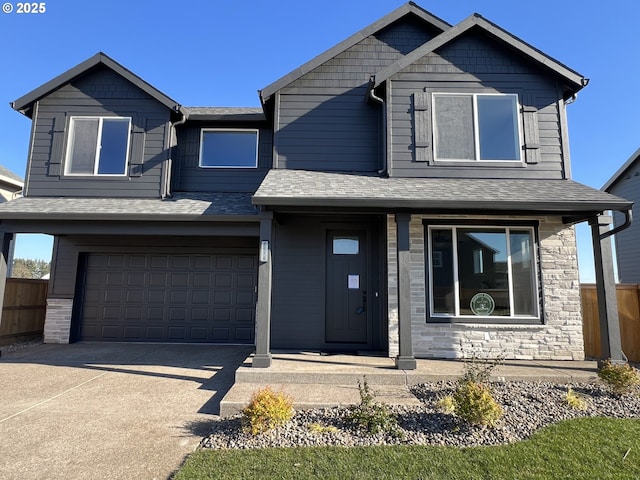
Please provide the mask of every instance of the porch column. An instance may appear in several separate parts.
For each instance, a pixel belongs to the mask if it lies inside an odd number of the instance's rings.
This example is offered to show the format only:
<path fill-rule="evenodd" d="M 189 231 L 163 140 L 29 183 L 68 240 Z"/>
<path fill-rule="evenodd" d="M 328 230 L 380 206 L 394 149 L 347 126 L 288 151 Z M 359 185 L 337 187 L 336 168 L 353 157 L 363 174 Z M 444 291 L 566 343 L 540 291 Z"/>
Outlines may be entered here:
<path fill-rule="evenodd" d="M 2 321 L 2 313 L 4 302 L 4 297 L 6 284 L 6 280 L 10 267 L 9 263 L 11 260 L 11 251 L 14 235 L 13 233 L 1 232 L 0 230 L 0 244 L 1 248 L 0 261 L 0 324 Z"/>
<path fill-rule="evenodd" d="M 272 358 L 270 351 L 270 333 L 271 311 L 272 281 L 272 226 L 273 216 L 271 211 L 260 220 L 260 242 L 258 276 L 258 288 L 256 309 L 255 354 L 252 363 L 252 367 L 265 368 L 271 366 Z"/>
<path fill-rule="evenodd" d="M 410 237 L 409 224 L 411 220 L 411 214 L 396 214 L 395 218 L 397 231 L 398 301 L 399 354 L 396 358 L 396 368 L 404 370 L 412 370 L 416 369 L 416 361 L 413 354 L 411 324 L 410 270 Z"/>
<path fill-rule="evenodd" d="M 608 215 L 599 215 L 589 220 L 591 227 L 595 266 L 601 349 L 601 356 L 603 360 L 610 359 L 614 363 L 625 363 L 621 345 L 621 338 L 617 302 L 616 286 L 614 276 L 611 240 L 609 236 L 602 238 L 610 229 L 612 222 L 612 217 Z"/>

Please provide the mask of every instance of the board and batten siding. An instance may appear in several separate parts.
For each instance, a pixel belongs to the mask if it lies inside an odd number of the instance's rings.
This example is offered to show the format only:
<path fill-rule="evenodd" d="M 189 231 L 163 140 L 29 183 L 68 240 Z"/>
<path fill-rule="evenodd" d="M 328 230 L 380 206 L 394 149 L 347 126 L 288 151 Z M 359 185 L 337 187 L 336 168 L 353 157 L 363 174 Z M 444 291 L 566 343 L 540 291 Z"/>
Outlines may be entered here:
<path fill-rule="evenodd" d="M 198 123 L 188 122 L 184 126 L 177 128 L 177 141 L 176 154 L 173 164 L 173 190 L 180 192 L 255 192 L 272 165 L 272 129 L 263 125 L 215 123 Z M 202 128 L 214 129 L 218 128 L 223 129 L 258 129 L 258 168 L 199 168 L 200 138 Z"/>
<path fill-rule="evenodd" d="M 640 224 L 638 220 L 634 220 L 630 227 L 620 232 L 614 236 L 615 241 L 619 280 L 621 283 L 640 284 Z M 640 203 L 640 162 L 636 161 L 635 165 L 625 173 L 623 177 L 614 184 L 613 187 L 608 189 L 608 192 L 634 202 L 633 214 L 635 219 L 639 219 L 638 206 Z M 620 225 L 624 223 L 624 215 L 619 212 L 614 212 L 614 222 L 616 226 Z"/>
<path fill-rule="evenodd" d="M 171 112 L 156 100 L 108 68 L 96 68 L 39 100 L 34 118 L 32 145 L 28 176 L 27 196 L 119 197 L 159 197 L 160 193 L 163 164 L 168 158 L 166 142 Z M 69 122 L 71 116 L 111 116 L 132 117 L 129 153 L 129 168 L 126 176 L 64 176 L 64 158 L 67 146 Z"/>
<path fill-rule="evenodd" d="M 370 36 L 304 75 L 277 93 L 277 107 L 275 143 L 275 168 L 282 168 L 333 171 L 375 171 L 381 168 L 381 107 L 367 102 L 367 85 L 371 75 L 392 63 L 432 38 L 435 32 L 416 19 L 403 18 L 374 35 Z"/>
<path fill-rule="evenodd" d="M 481 36 L 470 33 L 421 58 L 392 77 L 390 81 L 388 113 L 391 131 L 391 144 L 390 175 L 396 177 L 419 177 L 530 178 L 566 178 L 565 157 L 562 132 L 566 129 L 560 92 L 553 81 L 540 75 L 539 68 L 520 59 L 516 55 Z M 466 93 L 517 93 L 521 106 L 535 107 L 538 125 L 539 141 L 539 163 L 511 167 L 478 162 L 476 166 L 467 164 L 458 166 L 430 164 L 415 160 L 414 145 L 414 122 L 412 96 L 419 92 Z M 429 149 L 433 146 L 432 129 L 428 133 Z M 521 116 L 521 129 L 524 137 L 523 122 Z"/>

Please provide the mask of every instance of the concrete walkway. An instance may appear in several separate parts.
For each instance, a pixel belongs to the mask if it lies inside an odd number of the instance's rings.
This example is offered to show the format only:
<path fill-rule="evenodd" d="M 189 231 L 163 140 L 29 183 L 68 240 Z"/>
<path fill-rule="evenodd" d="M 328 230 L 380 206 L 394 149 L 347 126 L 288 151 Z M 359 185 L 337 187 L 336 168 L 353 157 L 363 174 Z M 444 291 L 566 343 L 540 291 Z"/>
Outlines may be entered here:
<path fill-rule="evenodd" d="M 410 393 L 409 387 L 419 383 L 455 380 L 463 374 L 466 362 L 451 360 L 417 360 L 417 370 L 397 370 L 392 358 L 360 355 L 327 355 L 314 352 L 302 353 L 273 353 L 273 365 L 267 369 L 251 368 L 251 357 L 237 370 L 235 383 L 220 403 L 220 415 L 225 416 L 234 414 L 247 405 L 254 392 L 267 385 L 277 390 L 282 390 L 293 398 L 295 407 L 301 409 L 353 404 L 359 401 L 358 382 L 365 378 L 376 394 L 378 400 L 392 404 L 418 405 L 419 401 Z M 494 369 L 492 381 L 532 381 L 565 384 L 597 381 L 597 363 L 593 361 L 508 361 L 504 362 Z"/>
<path fill-rule="evenodd" d="M 210 420 L 219 413 L 219 402 L 233 383 L 235 371 L 251 353 L 248 348 L 192 345 L 74 344 L 70 345 L 39 345 L 11 353 L 3 353 L 0 361 L 0 479 L 167 479 L 208 432 Z"/>

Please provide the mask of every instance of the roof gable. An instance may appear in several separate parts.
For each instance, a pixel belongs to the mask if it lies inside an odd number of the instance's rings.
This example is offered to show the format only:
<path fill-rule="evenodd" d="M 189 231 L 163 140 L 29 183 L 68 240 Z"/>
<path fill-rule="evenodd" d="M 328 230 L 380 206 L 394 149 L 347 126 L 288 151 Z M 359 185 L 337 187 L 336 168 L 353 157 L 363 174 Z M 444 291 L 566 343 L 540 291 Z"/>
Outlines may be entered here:
<path fill-rule="evenodd" d="M 296 69 L 259 91 L 262 103 L 264 103 L 275 93 L 329 60 L 355 45 L 364 39 L 382 30 L 403 17 L 409 15 L 413 15 L 419 18 L 434 28 L 442 32 L 451 28 L 450 24 L 421 8 L 413 2 L 408 2 L 385 16 L 312 59 Z"/>
<path fill-rule="evenodd" d="M 627 171 L 635 166 L 640 160 L 640 147 L 629 158 L 604 185 L 601 190 L 609 192 L 612 187 L 625 175 Z"/>
<path fill-rule="evenodd" d="M 564 86 L 564 95 L 568 97 L 574 94 L 589 82 L 580 74 L 513 35 L 476 13 L 454 26 L 377 73 L 375 77 L 374 87 L 379 86 L 395 74 L 402 70 L 426 55 L 453 41 L 473 29 L 478 30 L 531 61 L 562 79 Z"/>
<path fill-rule="evenodd" d="M 33 103 L 94 68 L 101 65 L 107 67 L 133 84 L 168 108 L 174 111 L 180 110 L 181 106 L 175 101 L 158 90 L 150 84 L 139 77 L 102 52 L 100 52 L 95 55 L 14 101 L 10 104 L 12 108 L 30 117 L 32 109 Z"/>

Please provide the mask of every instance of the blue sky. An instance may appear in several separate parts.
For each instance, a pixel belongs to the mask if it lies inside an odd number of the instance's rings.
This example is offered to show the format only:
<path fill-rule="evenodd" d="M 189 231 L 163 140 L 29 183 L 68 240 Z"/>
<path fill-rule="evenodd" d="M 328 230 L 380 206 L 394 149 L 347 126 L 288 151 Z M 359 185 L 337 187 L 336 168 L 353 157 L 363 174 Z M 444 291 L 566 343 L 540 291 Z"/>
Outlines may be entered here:
<path fill-rule="evenodd" d="M 190 106 L 258 106 L 258 90 L 403 4 L 401 0 L 325 0 L 318 2 L 279 0 L 197 0 L 193 1 L 139 0 L 53 0 L 45 2 L 45 14 L 16 14 L 17 2 L 12 0 L 13 13 L 0 13 L 0 163 L 24 177 L 31 121 L 12 110 L 7 104 L 101 50 L 183 105 Z M 573 179 L 599 189 L 640 145 L 638 113 L 640 109 L 640 41 L 637 34 L 640 2 L 633 0 L 566 2 L 539 0 L 532 2 L 508 0 L 424 0 L 416 3 L 453 25 L 476 12 L 592 80 L 568 109 Z M 592 250 L 589 230 L 583 225 L 578 228 L 579 259 L 582 281 L 593 281 Z M 49 258 L 50 243 L 35 242 L 25 247 L 18 246 L 17 257 Z"/>

